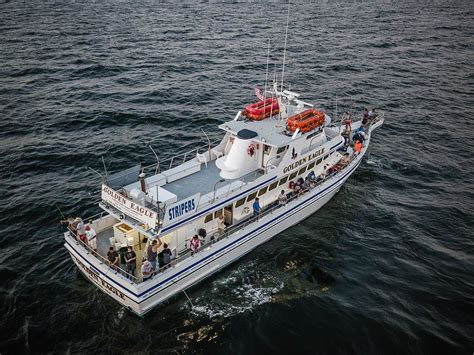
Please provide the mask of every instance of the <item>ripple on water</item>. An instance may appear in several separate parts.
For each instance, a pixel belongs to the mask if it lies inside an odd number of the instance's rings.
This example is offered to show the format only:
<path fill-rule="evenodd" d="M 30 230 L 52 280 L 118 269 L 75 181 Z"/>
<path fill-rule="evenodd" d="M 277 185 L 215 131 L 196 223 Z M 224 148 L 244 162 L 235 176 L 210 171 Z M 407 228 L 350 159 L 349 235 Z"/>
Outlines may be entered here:
<path fill-rule="evenodd" d="M 271 38 L 269 77 L 273 77 L 275 63 L 280 79 L 286 4 L 169 4 L 165 7 L 150 3 L 136 4 L 97 2 L 85 4 L 8 2 L 2 5 L 0 68 L 0 183 L 3 199 L 0 208 L 0 313 L 0 353 L 57 352 L 129 352 L 328 353 L 463 353 L 472 352 L 473 267 L 472 116 L 472 40 L 474 11 L 470 2 L 464 0 L 440 4 L 372 3 L 292 4 L 284 84 L 333 115 L 337 98 L 337 112 L 375 107 L 386 112 L 386 123 L 373 137 L 368 157 L 332 201 L 321 210 L 254 251 L 240 261 L 188 291 L 193 307 L 182 294 L 138 320 L 85 280 L 74 267 L 62 245 L 57 204 L 65 214 L 85 215 L 93 212 L 99 180 L 86 166 L 102 171 L 102 155 L 110 172 L 142 162 L 150 165 L 156 160 L 146 145 L 151 144 L 162 158 L 206 143 L 200 128 L 217 138 L 215 126 L 233 118 L 245 103 L 254 101 L 254 87 L 264 88 L 267 40 Z"/>

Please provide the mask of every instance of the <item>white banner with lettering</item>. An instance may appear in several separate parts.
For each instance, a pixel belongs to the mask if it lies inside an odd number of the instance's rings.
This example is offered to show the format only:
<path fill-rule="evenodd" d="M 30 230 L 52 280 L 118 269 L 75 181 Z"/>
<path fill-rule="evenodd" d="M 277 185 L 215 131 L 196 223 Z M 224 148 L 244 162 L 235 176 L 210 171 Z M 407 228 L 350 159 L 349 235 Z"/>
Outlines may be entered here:
<path fill-rule="evenodd" d="M 191 215 L 195 213 L 199 202 L 200 193 L 191 196 L 166 207 L 166 211 L 163 223 L 163 225 L 167 225 Z"/>
<path fill-rule="evenodd" d="M 109 187 L 103 183 L 102 188 L 102 192 L 101 196 L 103 201 L 109 204 L 113 207 L 117 209 L 126 215 L 136 220 L 148 225 L 148 228 L 155 228 L 156 224 L 157 217 L 157 213 L 125 197 Z"/>

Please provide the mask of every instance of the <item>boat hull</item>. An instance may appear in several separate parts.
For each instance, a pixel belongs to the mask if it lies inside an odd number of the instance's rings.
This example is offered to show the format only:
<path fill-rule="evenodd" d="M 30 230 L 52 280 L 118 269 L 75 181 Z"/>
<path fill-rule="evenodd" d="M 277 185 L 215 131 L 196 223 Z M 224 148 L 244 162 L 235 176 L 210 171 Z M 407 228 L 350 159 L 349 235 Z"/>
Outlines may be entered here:
<path fill-rule="evenodd" d="M 75 241 L 71 238 L 65 243 L 73 260 L 83 274 L 87 278 L 104 292 L 138 315 L 142 315 L 169 298 L 218 271 L 251 251 L 260 245 L 268 241 L 276 235 L 301 221 L 313 214 L 327 203 L 337 192 L 357 167 L 356 165 L 352 171 L 339 180 L 335 181 L 328 187 L 321 185 L 321 191 L 307 193 L 286 206 L 278 209 L 273 213 L 262 217 L 258 222 L 243 228 L 226 238 L 203 250 L 200 254 L 190 258 L 196 265 L 181 265 L 177 264 L 174 268 L 167 271 L 163 275 L 169 274 L 170 280 L 147 292 L 137 287 L 132 282 L 126 281 L 119 275 L 112 272 L 110 268 L 103 264 L 95 266 L 89 263 L 95 259 L 91 254 L 83 255 L 81 248 L 72 248 L 70 243 Z M 129 288 L 134 295 L 129 295 L 110 279 L 114 276 L 119 284 L 127 283 Z M 102 267 L 108 268 L 108 275 L 101 272 Z M 148 284 L 152 287 L 154 279 L 140 285 Z"/>
<path fill-rule="evenodd" d="M 110 268 L 85 250 L 70 235 L 66 235 L 66 247 L 70 253 L 73 260 L 83 274 L 88 279 L 105 293 L 133 312 L 141 316 L 148 312 L 164 301 L 208 277 L 245 255 L 260 245 L 268 241 L 276 235 L 303 220 L 317 211 L 327 203 L 340 189 L 346 181 L 358 167 L 369 145 L 369 140 L 363 150 L 353 161 L 349 166 L 320 185 L 287 204 L 262 217 L 259 221 L 246 226 L 213 244 L 206 247 L 192 257 L 187 258 L 149 281 L 135 284 Z M 378 127 L 381 122 L 372 128 Z"/>

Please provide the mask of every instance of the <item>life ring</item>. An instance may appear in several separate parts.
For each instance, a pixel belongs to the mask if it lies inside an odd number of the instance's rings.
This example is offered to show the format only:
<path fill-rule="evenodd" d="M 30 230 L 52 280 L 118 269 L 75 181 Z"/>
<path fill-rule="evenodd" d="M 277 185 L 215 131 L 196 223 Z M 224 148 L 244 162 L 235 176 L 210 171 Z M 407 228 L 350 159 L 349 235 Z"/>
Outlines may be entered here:
<path fill-rule="evenodd" d="M 248 148 L 247 149 L 247 154 L 252 157 L 255 153 L 255 150 L 256 148 L 254 144 L 250 144 Z"/>

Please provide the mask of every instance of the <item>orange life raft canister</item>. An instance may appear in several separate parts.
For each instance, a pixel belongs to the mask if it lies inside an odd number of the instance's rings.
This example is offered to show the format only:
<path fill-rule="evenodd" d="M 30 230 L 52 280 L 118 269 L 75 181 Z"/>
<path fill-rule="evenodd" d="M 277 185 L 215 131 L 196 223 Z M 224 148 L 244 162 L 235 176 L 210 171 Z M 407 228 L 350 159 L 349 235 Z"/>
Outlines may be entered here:
<path fill-rule="evenodd" d="M 279 107 L 277 98 L 271 99 L 273 98 L 267 98 L 266 100 L 251 104 L 245 107 L 245 109 L 241 114 L 252 120 L 262 120 L 266 118 L 279 112 Z"/>
<path fill-rule="evenodd" d="M 303 133 L 308 132 L 314 129 L 319 126 L 323 125 L 325 121 L 325 114 L 322 112 L 315 109 L 308 109 L 308 110 L 292 116 L 288 118 L 287 124 L 287 128 L 290 132 L 294 132 L 298 129 Z"/>

